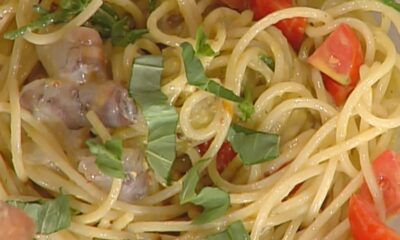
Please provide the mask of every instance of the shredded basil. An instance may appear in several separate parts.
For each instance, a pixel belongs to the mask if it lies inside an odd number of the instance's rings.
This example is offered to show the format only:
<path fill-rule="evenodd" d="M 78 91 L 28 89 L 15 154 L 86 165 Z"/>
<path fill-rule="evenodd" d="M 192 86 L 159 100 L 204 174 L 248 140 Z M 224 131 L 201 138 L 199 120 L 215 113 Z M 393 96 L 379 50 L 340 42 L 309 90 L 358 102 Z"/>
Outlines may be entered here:
<path fill-rule="evenodd" d="M 17 29 L 13 31 L 8 32 L 4 34 L 4 38 L 7 39 L 13 40 L 23 35 L 27 32 L 35 31 L 46 27 L 52 24 L 64 23 L 70 21 L 73 17 L 77 15 L 85 9 L 89 2 L 89 0 L 61 0 L 59 7 L 59 9 L 54 12 L 50 13 L 40 7 L 36 6 L 35 5 L 34 10 L 40 14 L 41 16 L 36 20 L 23 27 Z"/>
<path fill-rule="evenodd" d="M 185 42 L 181 44 L 182 52 L 182 57 L 183 57 L 187 80 L 189 84 L 200 88 L 222 98 L 236 102 L 242 102 L 243 99 L 230 90 L 215 82 L 210 79 L 205 75 L 204 68 L 200 60 L 195 56 L 195 52 L 191 44 Z"/>
<path fill-rule="evenodd" d="M 210 236 L 207 237 L 207 240 L 250 240 L 250 237 L 243 224 L 241 221 L 237 221 L 233 223 L 226 229 L 226 230 L 220 233 Z"/>
<path fill-rule="evenodd" d="M 400 11 L 400 3 L 399 3 L 394 0 L 381 0 L 379 1 L 393 8 L 398 11 Z"/>
<path fill-rule="evenodd" d="M 157 5 L 157 0 L 148 0 L 149 11 L 150 13 L 154 11 L 156 9 Z"/>
<path fill-rule="evenodd" d="M 270 57 L 265 55 L 261 55 L 260 58 L 273 72 L 275 69 L 275 63 L 274 59 Z"/>
<path fill-rule="evenodd" d="M 86 141 L 86 144 L 89 148 L 90 152 L 96 156 L 96 164 L 100 171 L 106 175 L 112 177 L 124 179 L 126 175 L 124 171 L 122 159 L 123 147 L 122 140 L 118 139 L 113 139 L 108 141 L 104 145 L 94 142 L 96 141 L 90 140 Z"/>
<path fill-rule="evenodd" d="M 121 18 L 111 5 L 108 3 L 103 3 L 99 10 L 91 17 L 86 25 L 94 28 L 101 34 L 102 38 L 106 39 L 111 38 L 111 41 L 114 46 L 119 46 L 124 47 L 129 44 L 133 43 L 140 38 L 145 34 L 148 33 L 148 29 L 130 29 L 127 18 Z"/>
<path fill-rule="evenodd" d="M 195 51 L 190 43 L 185 42 L 181 44 L 182 51 L 182 55 L 184 63 L 187 80 L 189 84 L 209 92 L 217 96 L 240 104 L 239 109 L 244 119 L 248 119 L 254 111 L 253 103 L 237 95 L 232 91 L 228 89 L 214 81 L 208 78 L 205 74 L 204 68 L 200 60 L 196 56 Z"/>
<path fill-rule="evenodd" d="M 193 224 L 203 224 L 209 222 L 222 216 L 226 213 L 230 206 L 230 198 L 229 194 L 222 190 L 214 187 L 206 187 L 201 190 L 199 194 L 196 194 L 195 189 L 197 184 L 200 179 L 200 171 L 203 166 L 207 161 L 204 160 L 199 162 L 192 167 L 184 178 L 183 184 L 182 191 L 180 195 L 180 203 L 183 204 L 188 203 L 192 203 L 196 205 L 202 206 L 204 210 L 201 215 L 194 219 Z"/>
<path fill-rule="evenodd" d="M 13 200 L 6 201 L 10 205 L 16 207 L 24 211 L 28 216 L 34 220 L 36 227 L 36 234 L 49 234 L 65 229 L 69 227 L 71 222 L 71 215 L 69 201 L 67 195 L 60 195 L 56 199 L 44 202 L 43 201 L 25 202 Z"/>
<path fill-rule="evenodd" d="M 255 111 L 253 103 L 252 94 L 252 90 L 251 88 L 247 86 L 244 91 L 244 99 L 243 101 L 239 103 L 238 107 L 241 113 L 241 115 L 240 117 L 242 121 L 246 121 L 251 118 L 252 115 Z"/>
<path fill-rule="evenodd" d="M 266 161 L 275 159 L 279 153 L 279 141 L 280 139 L 278 135 L 267 133 L 257 131 L 240 126 L 241 125 L 232 124 L 229 130 L 227 139 L 231 144 L 233 148 L 239 155 L 244 165 L 249 165 L 258 164 Z"/>
<path fill-rule="evenodd" d="M 174 107 L 169 104 L 166 97 L 161 91 L 161 76 L 163 69 L 162 56 L 144 56 L 136 59 L 133 66 L 132 75 L 130 82 L 129 91 L 130 96 L 140 105 L 148 125 L 148 140 L 146 152 L 147 160 L 154 172 L 169 183 L 170 179 L 170 171 L 173 163 L 176 157 L 176 130 L 178 119 L 178 115 Z"/>
<path fill-rule="evenodd" d="M 205 33 L 203 28 L 201 27 L 200 26 L 197 30 L 196 35 L 196 55 L 201 56 L 215 56 L 216 54 L 216 53 L 207 42 L 207 36 Z"/>

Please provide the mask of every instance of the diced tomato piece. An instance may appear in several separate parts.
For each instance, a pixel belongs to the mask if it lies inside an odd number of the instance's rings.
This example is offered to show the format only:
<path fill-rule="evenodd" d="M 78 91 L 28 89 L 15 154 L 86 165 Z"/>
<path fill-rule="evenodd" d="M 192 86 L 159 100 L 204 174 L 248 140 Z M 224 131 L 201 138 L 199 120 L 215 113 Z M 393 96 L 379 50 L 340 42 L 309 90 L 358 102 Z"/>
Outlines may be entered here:
<path fill-rule="evenodd" d="M 373 163 L 373 169 L 378 183 L 383 194 L 386 210 L 386 215 L 389 217 L 394 215 L 400 213 L 400 163 L 399 156 L 396 156 L 396 153 L 392 151 L 386 151 L 378 157 Z M 372 202 L 372 198 L 369 192 L 367 185 L 363 184 L 361 188 L 360 195 L 364 198 Z"/>
<path fill-rule="evenodd" d="M 35 230 L 35 226 L 33 220 L 27 216 L 24 212 L 17 208 L 8 205 L 4 203 L 0 202 L 0 239 L 25 240 L 32 240 L 34 236 Z"/>
<path fill-rule="evenodd" d="M 237 154 L 232 147 L 232 146 L 229 142 L 225 141 L 218 152 L 217 157 L 217 168 L 219 172 L 223 171 L 236 156 Z"/>
<path fill-rule="evenodd" d="M 227 141 L 225 141 L 219 150 L 217 154 L 216 162 L 217 164 L 217 171 L 222 172 L 236 156 L 237 154 L 233 149 L 231 144 Z M 209 141 L 204 143 L 197 146 L 198 151 L 201 156 L 203 156 L 208 149 L 212 141 L 212 140 Z"/>
<path fill-rule="evenodd" d="M 219 1 L 231 8 L 236 9 L 242 11 L 246 9 L 248 5 L 248 4 L 247 0 L 221 0 Z"/>
<path fill-rule="evenodd" d="M 364 56 L 361 44 L 356 34 L 348 24 L 341 24 L 335 29 L 315 51 L 309 58 L 308 62 L 323 73 L 324 83 L 327 90 L 331 95 L 338 106 L 344 103 L 348 96 L 358 83 L 360 77 L 359 74 L 359 70 L 364 61 Z"/>
<path fill-rule="evenodd" d="M 377 211 L 374 206 L 373 200 L 366 184 L 364 183 L 359 194 L 354 194 L 350 200 L 349 209 L 349 219 L 354 240 L 400 240 L 400 236 L 393 230 L 388 227 L 379 218 Z M 386 210 L 386 214 L 388 218 L 400 213 L 400 161 L 398 156 L 392 151 L 386 151 L 373 162 L 373 167 L 374 173 L 383 194 Z"/>
<path fill-rule="evenodd" d="M 400 240 L 400 236 L 393 230 L 388 227 L 381 221 L 380 221 L 377 213 L 373 205 L 358 195 L 353 195 L 350 200 L 349 209 L 349 219 L 351 226 L 352 235 L 355 240 Z"/>
<path fill-rule="evenodd" d="M 201 144 L 197 146 L 197 152 L 201 155 L 199 156 L 203 156 L 206 153 L 209 148 L 211 143 L 212 143 L 212 139 L 208 141 Z"/>
<path fill-rule="evenodd" d="M 293 48 L 294 50 L 298 51 L 300 48 L 303 41 L 305 37 L 305 30 L 307 23 L 307 19 L 300 17 L 290 19 L 286 19 L 279 22 L 276 25 L 281 31 Z M 273 12 L 287 8 L 289 8 L 293 6 L 292 0 L 250 0 L 250 9 L 253 11 L 255 20 L 258 20 L 264 17 Z"/>
<path fill-rule="evenodd" d="M 351 85 L 345 86 L 338 83 L 334 80 L 328 76 L 322 73 L 322 76 L 325 88 L 329 93 L 332 97 L 334 101 L 337 106 L 342 106 L 346 101 L 348 97 L 355 87 Z"/>

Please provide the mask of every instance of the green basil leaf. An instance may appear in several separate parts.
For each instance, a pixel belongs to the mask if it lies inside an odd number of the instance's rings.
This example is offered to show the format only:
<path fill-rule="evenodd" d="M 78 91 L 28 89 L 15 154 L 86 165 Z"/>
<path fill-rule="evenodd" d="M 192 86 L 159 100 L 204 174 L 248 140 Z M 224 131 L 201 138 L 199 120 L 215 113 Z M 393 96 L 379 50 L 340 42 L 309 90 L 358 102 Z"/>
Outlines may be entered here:
<path fill-rule="evenodd" d="M 246 87 L 244 93 L 244 101 L 240 102 L 238 106 L 241 113 L 241 117 L 242 121 L 246 121 L 251 118 L 252 115 L 255 111 L 252 96 L 252 90 L 250 87 Z"/>
<path fill-rule="evenodd" d="M 49 234 L 68 228 L 70 225 L 71 219 L 71 215 L 69 201 L 67 195 L 61 195 L 55 199 L 45 202 L 40 201 L 28 202 L 17 201 L 11 200 L 6 202 L 10 205 L 19 208 L 25 212 L 28 216 L 34 220 L 36 227 L 36 234 Z"/>
<path fill-rule="evenodd" d="M 226 229 L 226 230 L 220 233 L 210 236 L 207 237 L 207 240 L 250 240 L 250 237 L 243 224 L 241 221 L 237 221 L 233 223 Z"/>
<path fill-rule="evenodd" d="M 201 27 L 200 26 L 197 30 L 196 35 L 196 55 L 201 56 L 215 56 L 216 54 L 209 44 L 207 42 L 207 36 L 205 33 L 203 28 Z"/>
<path fill-rule="evenodd" d="M 49 11 L 48 11 L 39 5 L 37 4 L 38 5 L 34 5 L 33 8 L 34 12 L 38 13 L 40 15 L 44 15 L 49 14 Z"/>
<path fill-rule="evenodd" d="M 249 165 L 258 164 L 266 161 L 275 159 L 279 153 L 279 141 L 280 139 L 278 135 L 261 132 L 250 129 L 234 124 L 233 123 L 229 130 L 227 139 L 231 143 L 233 148 L 239 155 L 244 165 Z"/>
<path fill-rule="evenodd" d="M 169 183 L 170 179 L 170 171 L 173 163 L 176 157 L 176 130 L 178 119 L 178 115 L 174 107 L 169 104 L 166 97 L 161 91 L 161 76 L 163 69 L 162 56 L 144 56 L 136 59 L 133 65 L 132 74 L 129 87 L 129 94 L 138 104 L 141 108 L 148 125 L 148 141 L 146 151 L 146 158 L 154 172 Z"/>
<path fill-rule="evenodd" d="M 398 11 L 400 11 L 400 3 L 399 3 L 394 0 L 381 0 L 379 1 L 393 8 Z"/>
<path fill-rule="evenodd" d="M 23 35 L 27 32 L 35 31 L 46 27 L 52 24 L 64 23 L 67 22 L 75 16 L 85 9 L 88 4 L 89 0 L 64 0 L 60 2 L 60 7 L 56 12 L 41 15 L 38 19 L 34 21 L 23 27 L 17 29 L 13 31 L 8 32 L 4 34 L 4 38 L 7 39 L 13 40 Z M 35 7 L 33 8 L 37 11 L 42 11 Z"/>
<path fill-rule="evenodd" d="M 43 15 L 36 20 L 23 27 L 17 29 L 13 31 L 8 32 L 4 34 L 4 38 L 6 39 L 13 40 L 24 35 L 25 33 L 29 31 L 30 32 L 38 30 L 46 27 L 52 24 L 59 23 L 63 23 L 68 21 L 69 19 L 69 14 L 63 11 L 56 11 L 58 12 L 51 13 L 44 15 Z"/>
<path fill-rule="evenodd" d="M 273 72 L 275 69 L 275 63 L 274 59 L 270 57 L 265 55 L 261 55 L 260 58 Z"/>
<path fill-rule="evenodd" d="M 122 179 L 126 177 L 123 166 L 122 159 L 123 147 L 122 140 L 118 139 L 113 139 L 108 141 L 104 145 L 94 142 L 96 141 L 90 140 L 86 141 L 86 144 L 89 148 L 90 152 L 96 156 L 96 164 L 100 171 L 106 175 L 109 176 Z"/>
<path fill-rule="evenodd" d="M 187 80 L 189 84 L 209 92 L 217 96 L 231 101 L 237 102 L 241 102 L 245 100 L 238 96 L 232 91 L 215 82 L 208 78 L 205 74 L 204 68 L 200 60 L 195 56 L 195 52 L 191 44 L 185 42 L 181 44 L 182 51 L 182 55 L 184 63 L 186 74 Z"/>
<path fill-rule="evenodd" d="M 126 19 L 122 19 L 114 24 L 112 27 L 111 32 L 111 36 L 112 44 L 115 46 L 119 46 L 124 47 L 128 45 L 129 44 L 134 43 L 137 39 L 141 38 L 144 34 L 148 33 L 148 29 L 139 29 L 129 30 Z"/>
<path fill-rule="evenodd" d="M 222 216 L 226 213 L 230 206 L 230 197 L 228 193 L 218 188 L 212 187 L 204 187 L 200 192 L 193 200 L 192 203 L 203 207 L 204 209 L 201 215 L 194 219 L 194 224 L 202 224 L 207 223 Z"/>
<path fill-rule="evenodd" d="M 148 0 L 149 11 L 150 13 L 154 11 L 156 9 L 157 5 L 157 0 Z"/>
<path fill-rule="evenodd" d="M 196 186 L 200 179 L 200 171 L 203 166 L 207 161 L 208 160 L 202 160 L 198 162 L 189 170 L 189 171 L 185 177 L 183 182 L 181 194 L 180 192 L 180 203 L 183 204 L 193 201 L 196 197 L 196 193 L 195 190 Z"/>
<path fill-rule="evenodd" d="M 103 4 L 99 9 L 89 20 L 90 26 L 96 29 L 100 34 L 102 38 L 107 38 L 111 37 L 111 30 L 114 24 L 118 21 L 119 17 L 115 10 L 113 9 L 111 5 L 107 3 L 103 3 Z"/>
<path fill-rule="evenodd" d="M 189 171 L 184 178 L 183 184 L 182 191 L 180 195 L 180 204 L 190 203 L 189 202 L 203 207 L 204 209 L 201 215 L 194 219 L 193 224 L 203 224 L 209 222 L 222 216 L 226 213 L 230 206 L 230 198 L 229 194 L 217 188 L 213 187 L 206 187 L 201 190 L 199 194 L 196 194 L 195 189 L 197 184 L 200 179 L 200 171 L 203 166 L 207 160 L 203 160 L 195 164 Z"/>
<path fill-rule="evenodd" d="M 83 11 L 89 3 L 89 0 L 61 0 L 60 5 L 61 9 L 67 12 L 71 15 L 76 15 Z"/>
<path fill-rule="evenodd" d="M 145 29 L 130 29 L 127 18 L 121 18 L 111 5 L 107 3 L 103 3 L 99 10 L 90 18 L 86 25 L 92 27 L 96 29 L 104 39 L 111 38 L 112 46 L 119 46 L 124 47 L 131 43 L 133 43 L 140 38 L 149 31 Z"/>

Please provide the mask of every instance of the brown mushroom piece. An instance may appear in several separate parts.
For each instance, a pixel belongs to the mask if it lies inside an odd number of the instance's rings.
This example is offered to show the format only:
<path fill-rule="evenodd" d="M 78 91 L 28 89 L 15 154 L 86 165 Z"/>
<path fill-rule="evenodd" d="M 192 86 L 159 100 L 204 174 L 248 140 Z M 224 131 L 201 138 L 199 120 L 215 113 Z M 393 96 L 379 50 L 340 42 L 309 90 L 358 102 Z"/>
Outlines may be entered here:
<path fill-rule="evenodd" d="M 21 93 L 20 103 L 23 108 L 29 111 L 34 115 L 36 119 L 47 122 L 63 122 L 69 129 L 77 129 L 89 126 L 88 122 L 85 115 L 89 110 L 93 110 L 99 117 L 105 126 L 110 128 L 127 126 L 134 122 L 137 111 L 135 104 L 129 97 L 126 89 L 112 81 L 107 81 L 96 83 L 87 83 L 82 85 L 69 81 L 41 79 L 43 80 L 36 80 L 24 86 Z"/>
<path fill-rule="evenodd" d="M 102 41 L 101 37 L 97 31 L 93 29 L 85 27 L 78 27 L 69 31 L 63 39 L 49 45 L 37 46 L 37 51 L 39 59 L 49 75 L 53 78 L 73 81 L 81 84 L 90 81 L 103 79 L 108 79 L 107 63 Z"/>

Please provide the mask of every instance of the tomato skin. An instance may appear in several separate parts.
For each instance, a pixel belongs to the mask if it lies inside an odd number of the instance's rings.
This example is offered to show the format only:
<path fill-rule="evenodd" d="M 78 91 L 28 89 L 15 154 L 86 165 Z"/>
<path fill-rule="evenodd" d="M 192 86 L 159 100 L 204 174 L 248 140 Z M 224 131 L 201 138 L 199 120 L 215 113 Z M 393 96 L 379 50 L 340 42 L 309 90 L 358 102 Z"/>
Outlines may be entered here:
<path fill-rule="evenodd" d="M 221 0 L 219 1 L 231 8 L 236 9 L 240 11 L 247 9 L 248 3 L 246 0 Z"/>
<path fill-rule="evenodd" d="M 400 236 L 393 230 L 387 226 L 380 220 L 376 209 L 373 202 L 372 197 L 365 182 L 361 187 L 360 193 L 353 195 L 350 200 L 349 207 L 349 219 L 354 240 L 400 240 Z M 389 218 L 396 214 L 400 213 L 400 160 L 394 151 L 386 151 L 373 162 L 373 167 L 374 173 L 383 194 L 386 210 L 386 215 Z"/>
<path fill-rule="evenodd" d="M 225 141 L 222 145 L 217 154 L 216 161 L 217 167 L 217 171 L 222 172 L 236 156 L 237 154 L 233 149 L 231 144 L 227 141 Z M 203 156 L 208 149 L 212 141 L 213 140 L 208 140 L 210 141 L 201 144 L 197 146 L 198 151 L 201 156 Z"/>
<path fill-rule="evenodd" d="M 225 141 L 218 152 L 217 157 L 217 168 L 219 172 L 222 172 L 236 156 L 237 154 L 233 149 L 232 145 L 229 142 Z"/>
<path fill-rule="evenodd" d="M 348 97 L 353 90 L 355 86 L 344 86 L 338 83 L 334 80 L 328 76 L 324 74 L 322 74 L 322 76 L 325 88 L 329 93 L 332 97 L 333 100 L 337 106 L 342 106 L 346 101 Z"/>
<path fill-rule="evenodd" d="M 362 197 L 356 194 L 351 197 L 349 205 L 349 218 L 352 234 L 354 240 L 400 240 L 400 236 L 394 231 L 388 227 L 382 222 L 379 219 L 378 215 L 375 210 L 373 205 Z"/>
<path fill-rule="evenodd" d="M 400 161 L 398 156 L 396 156 L 396 153 L 392 151 L 386 151 L 378 157 L 373 163 L 373 167 L 376 178 L 382 192 L 385 203 L 386 211 L 386 216 L 390 217 L 396 214 L 400 213 Z M 364 198 L 372 202 L 372 197 L 370 193 L 366 184 L 364 183 L 361 188 L 360 195 Z"/>
<path fill-rule="evenodd" d="M 348 24 L 341 24 L 335 29 L 315 51 L 309 58 L 308 62 L 323 73 L 323 76 L 325 87 L 331 95 L 338 106 L 342 105 L 357 84 L 360 77 L 359 70 L 364 61 L 364 56 L 361 44 L 356 34 Z"/>
<path fill-rule="evenodd" d="M 281 30 L 283 34 L 286 38 L 295 51 L 299 50 L 303 41 L 305 37 L 305 29 L 307 25 L 307 19 L 300 17 L 295 18 L 282 20 L 274 25 Z M 293 6 L 292 0 L 273 0 L 275 1 L 267 0 L 250 0 L 249 5 L 254 14 L 254 19 L 258 20 L 264 17 L 273 12 L 287 8 L 289 8 Z"/>

